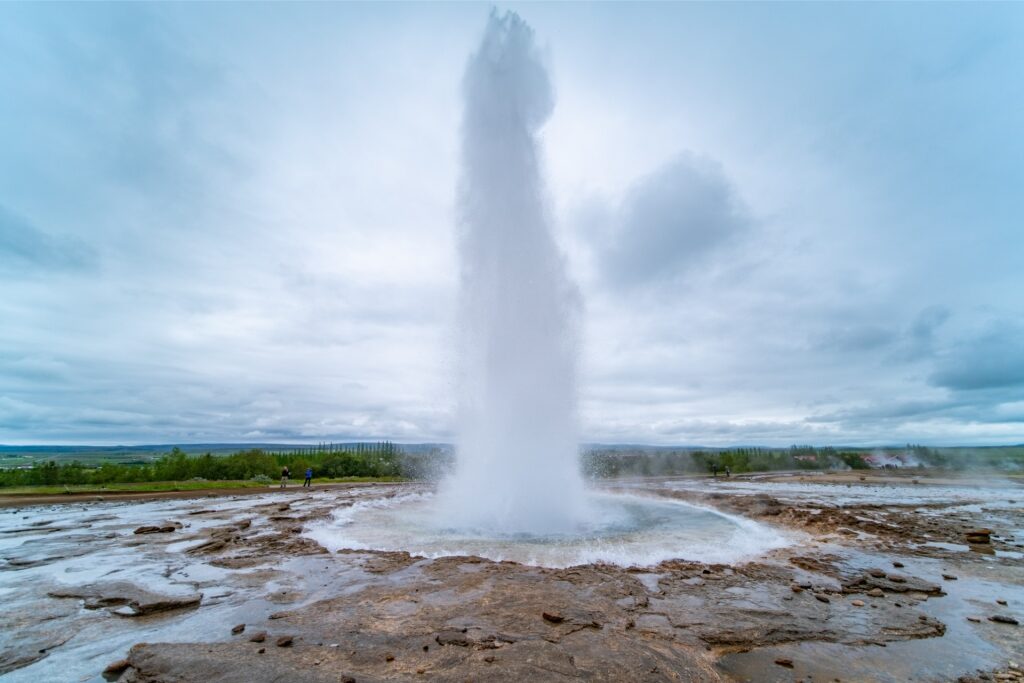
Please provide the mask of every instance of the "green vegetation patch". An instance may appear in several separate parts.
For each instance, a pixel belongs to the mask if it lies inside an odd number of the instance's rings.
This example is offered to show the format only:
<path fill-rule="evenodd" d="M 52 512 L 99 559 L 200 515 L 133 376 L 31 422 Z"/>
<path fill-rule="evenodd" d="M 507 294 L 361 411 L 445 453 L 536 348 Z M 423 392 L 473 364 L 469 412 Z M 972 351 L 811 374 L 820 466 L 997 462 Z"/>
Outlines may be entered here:
<path fill-rule="evenodd" d="M 250 449 L 220 456 L 209 453 L 193 456 L 175 447 L 152 462 L 107 462 L 89 464 L 77 461 L 61 462 L 50 460 L 27 466 L 0 470 L 0 488 L 29 487 L 57 488 L 56 493 L 86 487 L 104 486 L 111 491 L 113 486 L 143 484 L 164 487 L 138 490 L 189 490 L 207 488 L 265 486 L 280 479 L 282 468 L 289 467 L 292 480 L 303 480 L 306 468 L 312 468 L 314 476 L 323 481 L 388 480 L 407 476 L 399 448 L 390 442 L 311 447 L 279 452 Z"/>

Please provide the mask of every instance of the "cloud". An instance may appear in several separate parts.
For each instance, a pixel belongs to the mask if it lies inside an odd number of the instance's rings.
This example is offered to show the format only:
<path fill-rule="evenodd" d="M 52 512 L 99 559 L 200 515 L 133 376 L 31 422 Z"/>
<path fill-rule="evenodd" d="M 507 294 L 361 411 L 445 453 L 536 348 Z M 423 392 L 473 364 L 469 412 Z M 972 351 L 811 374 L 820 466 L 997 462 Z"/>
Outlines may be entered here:
<path fill-rule="evenodd" d="M 846 326 L 839 323 L 834 323 L 828 330 L 816 337 L 813 341 L 814 346 L 820 349 L 844 352 L 854 352 L 871 351 L 888 346 L 897 338 L 896 332 L 886 327 L 878 325 Z"/>
<path fill-rule="evenodd" d="M 948 320 L 951 314 L 947 308 L 938 305 L 934 305 L 922 309 L 912 323 L 909 329 L 909 337 L 918 344 L 926 347 L 930 346 L 938 329 Z"/>
<path fill-rule="evenodd" d="M 487 18 L 486 5 L 430 6 L 163 4 L 60 5 L 0 3 L 0 349 L 0 442 L 166 442 L 372 437 L 434 440 L 452 436 L 452 323 L 457 275 L 454 207 L 459 171 L 460 78 Z M 560 237 L 585 302 L 580 427 L 585 440 L 709 443 L 1021 443 L 1021 340 L 1020 193 L 1024 137 L 1017 134 L 1022 92 L 1006 90 L 1024 53 L 1013 33 L 1024 5 L 1002 4 L 982 14 L 954 5 L 940 16 L 911 5 L 871 5 L 861 23 L 835 11 L 711 12 L 683 2 L 638 10 L 626 5 L 531 5 L 524 15 L 549 53 L 557 105 L 541 131 L 553 219 L 573 228 Z M 943 80 L 920 78 L 932 66 Z M 879 33 L 878 25 L 915 27 Z"/>
<path fill-rule="evenodd" d="M 58 238 L 39 229 L 24 217 L 0 205 L 0 271 L 35 272 L 41 270 L 52 271 L 89 269 L 96 264 L 96 256 L 93 250 L 76 238 L 64 236 Z"/>
<path fill-rule="evenodd" d="M 929 380 L 932 385 L 958 391 L 969 391 L 1020 386 L 1024 383 L 1024 325 L 1020 321 L 1002 320 L 991 324 L 989 329 L 979 334 L 965 338 L 940 357 Z"/>
<path fill-rule="evenodd" d="M 627 287 L 668 279 L 673 280 L 689 273 L 750 225 L 750 218 L 733 185 L 717 162 L 685 152 L 633 185 L 619 209 L 611 230 L 600 247 L 603 269 L 612 284 Z"/>

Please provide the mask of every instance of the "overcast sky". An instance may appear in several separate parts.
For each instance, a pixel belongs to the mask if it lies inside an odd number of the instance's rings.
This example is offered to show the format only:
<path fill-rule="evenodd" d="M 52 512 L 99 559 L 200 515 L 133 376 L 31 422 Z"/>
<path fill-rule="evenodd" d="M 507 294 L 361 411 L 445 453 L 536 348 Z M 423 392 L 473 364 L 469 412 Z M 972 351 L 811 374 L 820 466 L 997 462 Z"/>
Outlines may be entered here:
<path fill-rule="evenodd" d="M 542 135 L 552 214 L 559 242 L 585 301 L 579 408 L 585 441 L 681 444 L 992 444 L 1024 441 L 1024 4 L 572 4 L 515 6 L 545 46 L 558 101 Z M 389 438 L 410 442 L 452 438 L 456 259 L 454 227 L 462 72 L 487 19 L 489 5 L 4 4 L 0 10 L 0 443 L 159 443 Z"/>

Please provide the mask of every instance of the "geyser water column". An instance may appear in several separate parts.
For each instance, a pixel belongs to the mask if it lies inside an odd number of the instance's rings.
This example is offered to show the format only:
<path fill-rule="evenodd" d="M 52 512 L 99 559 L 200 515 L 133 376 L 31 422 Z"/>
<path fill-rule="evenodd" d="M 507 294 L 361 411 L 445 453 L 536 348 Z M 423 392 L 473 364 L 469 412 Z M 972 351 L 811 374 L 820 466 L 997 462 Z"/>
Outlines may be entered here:
<path fill-rule="evenodd" d="M 537 132 L 553 110 L 553 91 L 529 26 L 513 13 L 491 13 L 480 47 L 469 60 L 463 80 L 462 177 L 458 190 L 460 277 L 459 326 L 459 427 L 457 470 L 441 487 L 438 503 L 443 525 L 507 534 L 571 533 L 584 516 L 584 489 L 578 463 L 575 384 L 579 299 L 551 233 L 540 166 Z"/>

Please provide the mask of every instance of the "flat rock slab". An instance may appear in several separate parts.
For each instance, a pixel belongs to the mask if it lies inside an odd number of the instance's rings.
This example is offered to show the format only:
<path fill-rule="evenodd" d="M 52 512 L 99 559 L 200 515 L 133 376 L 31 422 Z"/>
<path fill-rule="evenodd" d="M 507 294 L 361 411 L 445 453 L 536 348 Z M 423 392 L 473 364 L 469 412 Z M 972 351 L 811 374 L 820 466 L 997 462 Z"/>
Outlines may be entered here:
<path fill-rule="evenodd" d="M 199 606 L 202 599 L 202 593 L 195 593 L 179 595 L 170 595 L 155 593 L 128 582 L 101 582 L 74 587 L 60 588 L 49 591 L 47 595 L 57 598 L 75 598 L 83 600 L 87 609 L 114 608 L 113 612 L 122 616 L 135 617 Z"/>
<path fill-rule="evenodd" d="M 845 593 L 858 592 L 867 592 L 874 589 L 878 589 L 884 592 L 904 593 L 909 592 L 917 592 L 929 595 L 941 596 L 945 594 L 940 586 L 915 577 L 892 574 L 880 577 L 868 573 L 844 583 L 843 588 Z"/>

